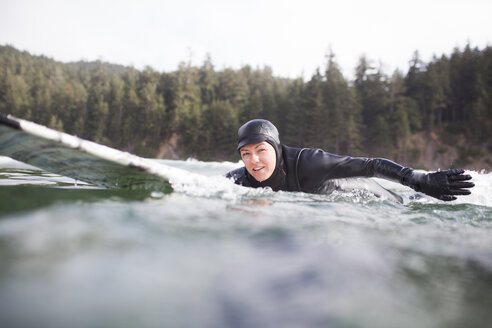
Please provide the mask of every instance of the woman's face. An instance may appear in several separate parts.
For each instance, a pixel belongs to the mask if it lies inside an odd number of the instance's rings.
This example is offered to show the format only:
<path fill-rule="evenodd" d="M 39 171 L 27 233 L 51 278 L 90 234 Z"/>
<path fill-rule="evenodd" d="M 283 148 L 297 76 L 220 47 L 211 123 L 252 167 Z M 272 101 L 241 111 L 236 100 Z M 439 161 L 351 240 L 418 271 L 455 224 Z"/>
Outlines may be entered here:
<path fill-rule="evenodd" d="M 272 145 L 264 141 L 256 144 L 252 144 L 244 146 L 240 149 L 240 154 L 246 168 L 249 174 L 253 176 L 259 183 L 269 178 L 273 173 L 275 169 L 276 165 L 276 154 L 275 150 Z"/>

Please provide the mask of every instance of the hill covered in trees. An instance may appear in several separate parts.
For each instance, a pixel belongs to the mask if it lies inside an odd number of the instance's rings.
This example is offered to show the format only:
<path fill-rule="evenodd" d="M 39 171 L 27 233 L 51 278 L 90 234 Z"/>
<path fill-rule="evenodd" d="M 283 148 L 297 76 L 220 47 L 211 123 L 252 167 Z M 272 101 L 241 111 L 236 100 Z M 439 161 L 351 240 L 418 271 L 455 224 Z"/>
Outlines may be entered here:
<path fill-rule="evenodd" d="M 267 118 L 279 127 L 282 142 L 292 146 L 317 147 L 339 154 L 386 157 L 409 165 L 433 169 L 442 163 L 431 160 L 441 156 L 450 166 L 461 166 L 481 160 L 479 169 L 492 167 L 492 160 L 489 154 L 492 150 L 492 48 L 473 49 L 469 46 L 424 63 L 415 52 L 407 74 L 397 71 L 390 75 L 373 66 L 368 58 L 361 57 L 352 80 L 347 80 L 338 67 L 334 54 L 329 54 L 323 70 L 317 70 L 309 80 L 277 78 L 269 67 L 216 70 L 209 56 L 199 67 L 184 62 L 173 72 L 157 72 L 149 67 L 143 70 L 100 62 L 61 63 L 42 56 L 33 56 L 9 46 L 0 46 L 0 112 L 31 120 L 91 140 L 148 157 L 171 156 L 166 147 L 172 147 L 173 155 L 183 158 L 192 157 L 204 160 L 239 160 L 235 147 L 237 127 L 251 118 Z"/>

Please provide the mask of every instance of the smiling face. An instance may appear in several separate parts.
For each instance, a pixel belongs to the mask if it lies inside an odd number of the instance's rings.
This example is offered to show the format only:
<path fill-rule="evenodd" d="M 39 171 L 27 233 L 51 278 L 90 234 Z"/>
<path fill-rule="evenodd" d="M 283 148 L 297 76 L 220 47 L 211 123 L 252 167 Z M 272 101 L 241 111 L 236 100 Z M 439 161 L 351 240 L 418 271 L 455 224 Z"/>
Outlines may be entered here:
<path fill-rule="evenodd" d="M 275 150 L 272 145 L 267 142 L 263 141 L 263 142 L 243 146 L 240 150 L 241 159 L 242 159 L 249 174 L 253 176 L 259 183 L 269 178 L 273 173 L 275 169 L 276 165 L 276 154 Z"/>

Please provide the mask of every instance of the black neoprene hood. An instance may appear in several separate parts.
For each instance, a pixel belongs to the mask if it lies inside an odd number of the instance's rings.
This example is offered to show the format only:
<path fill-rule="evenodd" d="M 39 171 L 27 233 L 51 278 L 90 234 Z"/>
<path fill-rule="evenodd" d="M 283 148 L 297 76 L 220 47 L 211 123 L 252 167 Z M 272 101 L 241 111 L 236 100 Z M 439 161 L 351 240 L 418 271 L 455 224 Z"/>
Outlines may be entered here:
<path fill-rule="evenodd" d="M 258 142 L 266 141 L 273 145 L 277 149 L 280 144 L 279 135 L 277 128 L 273 124 L 267 120 L 261 119 L 255 119 L 250 121 L 249 121 L 240 127 L 238 131 L 238 150 L 246 145 L 260 143 Z"/>

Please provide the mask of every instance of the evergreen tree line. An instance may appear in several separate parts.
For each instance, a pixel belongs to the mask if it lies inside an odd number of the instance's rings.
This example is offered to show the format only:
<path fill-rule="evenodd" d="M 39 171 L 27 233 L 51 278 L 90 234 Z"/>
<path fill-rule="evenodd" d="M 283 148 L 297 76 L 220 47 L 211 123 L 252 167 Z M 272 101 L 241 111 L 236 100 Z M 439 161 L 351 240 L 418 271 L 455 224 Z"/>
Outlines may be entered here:
<path fill-rule="evenodd" d="M 335 153 L 362 156 L 382 156 L 398 160 L 406 160 L 411 135 L 420 131 L 434 131 L 444 136 L 462 134 L 471 142 L 490 145 L 492 125 L 492 47 L 481 50 L 467 46 L 463 50 L 457 49 L 449 56 L 434 57 L 429 63 L 424 63 L 416 52 L 410 62 L 410 68 L 406 74 L 397 71 L 388 76 L 379 68 L 373 67 L 370 60 L 362 55 L 356 68 L 354 79 L 350 81 L 344 77 L 332 52 L 328 55 L 324 70 L 318 69 L 309 80 L 275 77 L 269 67 L 255 69 L 245 66 L 237 70 L 229 68 L 216 70 L 209 55 L 199 68 L 183 61 L 175 72 L 160 73 L 148 67 L 141 71 L 128 67 L 100 62 L 61 63 L 42 56 L 33 56 L 9 46 L 0 46 L 0 112 L 23 118 L 114 147 L 149 157 L 156 156 L 159 146 L 174 136 L 179 140 L 178 152 L 181 156 L 209 160 L 238 159 L 235 148 L 237 128 L 251 118 L 264 118 L 270 120 L 279 128 L 282 142 L 292 146 L 317 147 Z"/>

